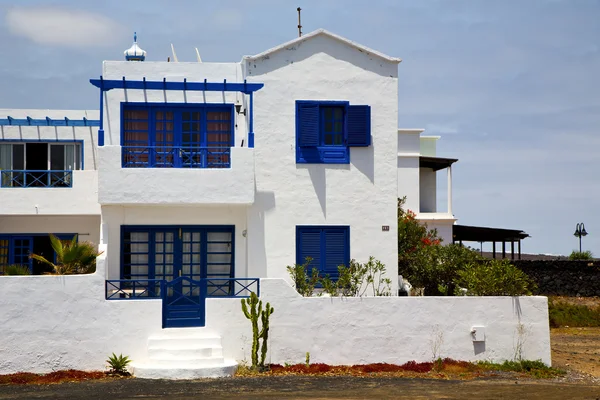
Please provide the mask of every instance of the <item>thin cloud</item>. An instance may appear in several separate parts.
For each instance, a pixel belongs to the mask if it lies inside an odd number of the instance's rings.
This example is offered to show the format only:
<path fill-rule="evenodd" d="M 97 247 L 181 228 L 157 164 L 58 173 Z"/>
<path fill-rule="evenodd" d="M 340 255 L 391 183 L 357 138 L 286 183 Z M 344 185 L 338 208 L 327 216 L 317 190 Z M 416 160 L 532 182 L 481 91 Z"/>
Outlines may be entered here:
<path fill-rule="evenodd" d="M 76 48 L 112 46 L 123 32 L 122 27 L 114 21 L 99 14 L 53 7 L 15 7 L 7 10 L 5 19 L 7 28 L 11 34 L 23 37 L 39 44 Z"/>

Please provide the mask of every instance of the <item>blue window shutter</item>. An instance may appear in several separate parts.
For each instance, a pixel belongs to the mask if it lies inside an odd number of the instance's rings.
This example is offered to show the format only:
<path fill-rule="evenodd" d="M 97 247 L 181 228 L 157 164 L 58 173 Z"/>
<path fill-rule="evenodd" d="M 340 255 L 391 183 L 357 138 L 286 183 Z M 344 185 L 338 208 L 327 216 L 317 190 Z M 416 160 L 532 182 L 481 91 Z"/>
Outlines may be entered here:
<path fill-rule="evenodd" d="M 319 145 L 319 106 L 317 102 L 297 102 L 296 113 L 297 135 L 298 145 L 302 147 L 315 147 Z"/>
<path fill-rule="evenodd" d="M 331 228 L 323 228 L 324 236 L 325 258 L 322 272 L 325 274 L 329 274 L 333 279 L 338 277 L 338 265 L 344 265 L 348 266 L 349 262 L 349 227 L 333 227 Z"/>
<path fill-rule="evenodd" d="M 305 227 L 297 227 L 296 240 L 297 240 L 296 263 L 299 264 L 304 264 L 307 257 L 313 258 L 308 267 L 307 273 L 310 275 L 313 268 L 321 269 L 321 228 Z"/>
<path fill-rule="evenodd" d="M 347 130 L 347 145 L 353 147 L 366 147 L 371 145 L 371 107 L 366 105 L 352 105 L 348 107 Z"/>

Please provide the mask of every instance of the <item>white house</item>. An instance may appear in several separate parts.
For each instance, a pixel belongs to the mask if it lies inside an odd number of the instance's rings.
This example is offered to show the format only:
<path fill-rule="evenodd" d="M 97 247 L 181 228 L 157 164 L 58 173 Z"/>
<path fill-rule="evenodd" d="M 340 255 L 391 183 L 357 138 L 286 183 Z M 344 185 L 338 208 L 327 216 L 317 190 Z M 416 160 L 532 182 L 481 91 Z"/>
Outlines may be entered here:
<path fill-rule="evenodd" d="M 517 313 L 513 298 L 302 298 L 292 289 L 286 267 L 310 257 L 321 272 L 335 276 L 338 265 L 374 256 L 386 265 L 389 278 L 397 276 L 397 198 L 404 195 L 418 218 L 438 230 L 447 243 L 452 241 L 451 164 L 457 160 L 435 157 L 435 137 L 420 136 L 421 130 L 398 130 L 398 60 L 321 29 L 236 63 L 187 63 L 146 61 L 146 53 L 135 43 L 126 53 L 126 61 L 104 61 L 102 76 L 90 80 L 99 92 L 99 111 L 0 110 L 0 174 L 0 264 L 27 264 L 36 275 L 45 270 L 27 257 L 31 252 L 52 255 L 47 233 L 93 241 L 102 251 L 95 274 L 75 276 L 0 276 L 0 314 L 4 338 L 0 350 L 0 372 L 24 370 L 41 371 L 67 367 L 97 370 L 111 351 L 127 353 L 136 361 L 136 375 L 152 377 L 188 377 L 229 375 L 236 362 L 248 357 L 249 322 L 242 316 L 238 299 L 253 290 L 276 307 L 271 324 L 270 361 L 281 363 L 301 360 L 308 350 L 313 361 L 340 364 L 375 362 L 397 363 L 431 359 L 430 337 L 444 337 L 441 355 L 461 359 L 511 359 L 515 329 L 523 323 L 537 339 L 523 347 L 528 357 L 550 362 L 546 299 L 539 297 L 520 298 Z M 448 208 L 442 212 L 436 209 L 436 170 L 448 169 Z M 473 325 L 485 330 L 487 340 L 471 335 Z M 390 292 L 397 293 L 396 278 Z"/>

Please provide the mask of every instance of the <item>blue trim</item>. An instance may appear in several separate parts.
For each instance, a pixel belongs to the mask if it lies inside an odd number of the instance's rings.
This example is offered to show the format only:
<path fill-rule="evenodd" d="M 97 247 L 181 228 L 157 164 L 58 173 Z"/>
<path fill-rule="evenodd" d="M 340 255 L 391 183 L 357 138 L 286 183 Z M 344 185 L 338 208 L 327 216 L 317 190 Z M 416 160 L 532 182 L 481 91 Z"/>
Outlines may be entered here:
<path fill-rule="evenodd" d="M 34 119 L 28 116 L 24 119 L 17 119 L 7 116 L 7 118 L 0 118 L 0 126 L 53 126 L 57 127 L 61 126 L 63 127 L 67 126 L 82 127 L 95 127 L 100 126 L 100 120 L 93 120 L 85 118 L 78 120 L 71 120 L 66 117 L 63 119 L 52 119 L 48 117 L 44 119 Z"/>
<path fill-rule="evenodd" d="M 124 76 L 122 80 L 104 80 L 101 76 L 100 79 L 90 79 L 90 83 L 94 86 L 101 89 L 101 91 L 108 91 L 114 89 L 128 89 L 151 90 L 170 90 L 193 91 L 210 91 L 233 92 L 241 92 L 247 94 L 257 91 L 264 87 L 264 83 L 248 83 L 245 79 L 243 83 L 227 83 L 226 79 L 222 83 L 208 82 L 206 79 L 202 82 L 189 82 L 186 80 L 182 82 L 167 82 L 165 77 L 162 81 L 149 81 L 144 77 L 142 81 L 136 80 L 126 80 Z"/>
<path fill-rule="evenodd" d="M 5 188 L 71 188 L 73 184 L 73 173 L 69 170 L 0 170 L 0 187 Z"/>
<path fill-rule="evenodd" d="M 249 107 L 250 111 L 249 122 L 248 146 L 250 148 L 254 148 L 254 137 L 253 116 L 253 93 L 249 93 Z"/>

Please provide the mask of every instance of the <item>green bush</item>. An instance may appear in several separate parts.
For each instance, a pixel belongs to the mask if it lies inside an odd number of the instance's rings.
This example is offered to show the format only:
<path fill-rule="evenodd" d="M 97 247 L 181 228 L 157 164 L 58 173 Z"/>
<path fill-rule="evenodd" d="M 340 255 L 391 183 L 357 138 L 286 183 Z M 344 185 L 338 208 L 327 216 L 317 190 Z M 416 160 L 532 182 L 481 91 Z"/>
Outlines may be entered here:
<path fill-rule="evenodd" d="M 567 372 L 562 370 L 546 366 L 542 361 L 538 360 L 534 361 L 528 360 L 508 361 L 508 360 L 502 363 L 494 363 L 483 361 L 478 362 L 477 364 L 481 369 L 493 371 L 506 371 L 526 373 L 540 379 L 551 378 L 563 375 Z"/>
<path fill-rule="evenodd" d="M 455 291 L 455 282 L 458 277 L 459 271 L 463 270 L 467 265 L 474 264 L 483 260 L 479 253 L 467 247 L 457 244 L 451 244 L 444 246 L 438 245 L 424 246 L 414 253 L 412 259 L 411 263 L 399 269 L 399 274 L 406 278 L 414 288 L 423 287 L 425 290 L 424 294 L 430 296 L 443 295 L 453 295 Z"/>
<path fill-rule="evenodd" d="M 5 267 L 4 268 L 4 274 L 7 275 L 31 275 L 31 271 L 30 271 L 28 266 L 20 265 L 9 265 Z"/>
<path fill-rule="evenodd" d="M 467 294 L 474 296 L 508 296 L 531 295 L 531 289 L 534 288 L 534 284 L 528 276 L 512 264 L 507 260 L 490 260 L 486 262 L 474 263 L 466 265 L 463 269 L 457 272 L 457 277 L 454 282 L 457 287 L 467 288 Z"/>
<path fill-rule="evenodd" d="M 121 353 L 118 357 L 114 352 L 106 361 L 110 369 L 110 373 L 121 375 L 130 375 L 127 371 L 127 367 L 131 362 L 128 356 L 123 356 Z"/>
<path fill-rule="evenodd" d="M 591 251 L 584 251 L 580 252 L 573 250 L 569 257 L 570 260 L 591 260 L 593 259 L 593 255 Z"/>
<path fill-rule="evenodd" d="M 309 297 L 313 294 L 315 286 L 319 283 L 321 279 L 317 268 L 313 267 L 309 276 L 308 270 L 313 258 L 307 257 L 304 264 L 295 264 L 292 266 L 286 266 L 287 270 L 294 284 L 294 286 L 298 293 L 305 297 Z"/>
<path fill-rule="evenodd" d="M 549 316 L 550 326 L 555 328 L 567 326 L 570 327 L 600 327 L 600 306 L 594 308 L 581 305 L 575 305 L 550 299 L 548 304 L 549 308 Z"/>

